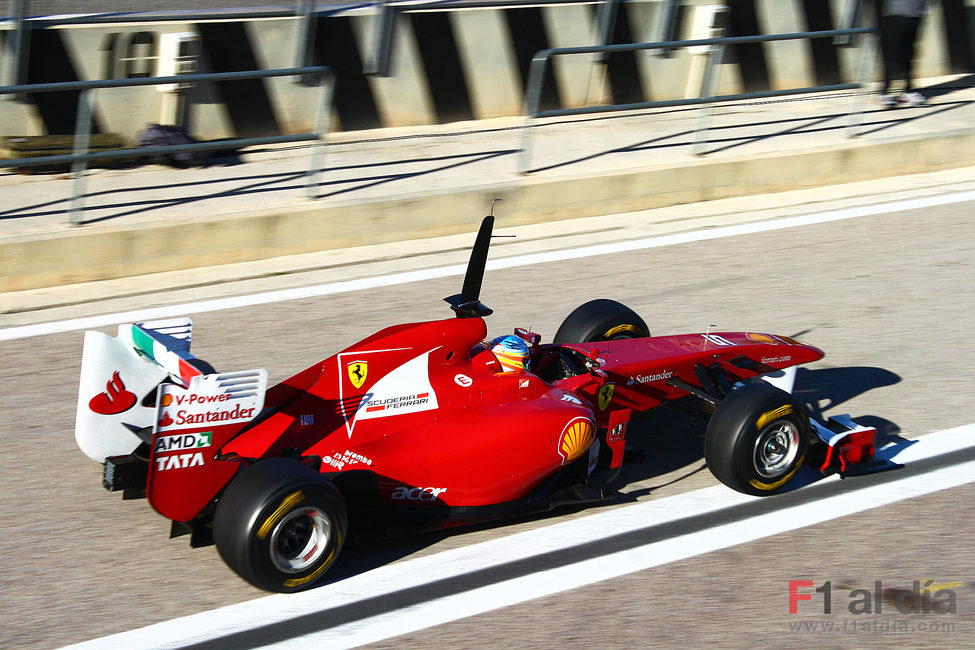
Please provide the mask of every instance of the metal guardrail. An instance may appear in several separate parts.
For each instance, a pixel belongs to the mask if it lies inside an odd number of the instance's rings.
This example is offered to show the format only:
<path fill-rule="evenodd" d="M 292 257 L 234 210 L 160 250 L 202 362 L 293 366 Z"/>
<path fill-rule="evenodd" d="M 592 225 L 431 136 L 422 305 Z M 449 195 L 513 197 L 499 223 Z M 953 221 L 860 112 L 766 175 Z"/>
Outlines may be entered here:
<path fill-rule="evenodd" d="M 424 11 L 441 8 L 452 9 L 468 9 L 480 7 L 533 6 L 538 0 L 349 0 L 345 2 L 317 2 L 313 0 L 285 0 L 262 7 L 232 9 L 119 11 L 49 16 L 41 15 L 30 15 L 31 0 L 9 0 L 9 16 L 0 16 L 0 29 L 7 28 L 13 32 L 10 50 L 12 55 L 5 83 L 21 83 L 25 81 L 29 39 L 32 30 L 67 25 L 101 25 L 105 24 L 225 21 L 295 18 L 295 67 L 311 65 L 310 56 L 313 46 L 313 31 L 317 18 L 352 11 L 370 10 L 376 13 L 372 35 L 373 44 L 364 67 L 367 75 L 388 76 L 396 15 L 401 12 Z M 547 0 L 556 3 L 591 3 L 593 0 Z M 596 0 L 607 6 L 620 0 Z M 680 0 L 666 0 L 679 5 Z"/>
<path fill-rule="evenodd" d="M 309 198 L 317 198 L 318 179 L 324 163 L 324 144 L 322 137 L 326 132 L 332 97 L 332 70 L 326 66 L 310 66 L 295 68 L 215 73 L 200 73 L 158 77 L 80 81 L 0 86 L 0 95 L 80 90 L 72 154 L 46 156 L 0 161 L 0 168 L 49 165 L 71 162 L 73 180 L 69 212 L 70 225 L 81 225 L 85 183 L 84 179 L 88 161 L 96 160 L 211 150 L 234 149 L 246 146 L 311 141 L 316 143 L 312 148 L 306 177 L 305 190 Z M 88 153 L 93 110 L 91 96 L 95 89 L 264 78 L 284 76 L 317 77 L 322 90 L 316 109 L 312 133 L 232 139 L 190 144 L 132 148 Z"/>
<path fill-rule="evenodd" d="M 3 72 L 6 77 L 3 82 L 9 84 L 26 83 L 30 36 L 33 30 L 68 25 L 102 25 L 106 24 L 229 21 L 293 18 L 295 25 L 295 67 L 310 66 L 314 43 L 314 30 L 317 19 L 336 14 L 366 10 L 375 13 L 370 46 L 362 69 L 365 75 L 389 76 L 397 16 L 401 13 L 427 11 L 435 9 L 467 9 L 487 7 L 516 7 L 537 5 L 538 0 L 357 0 L 325 2 L 313 0 L 283 0 L 275 6 L 233 9 L 120 11 L 48 16 L 30 16 L 31 0 L 9 0 L 9 16 L 0 16 L 0 30 L 10 30 L 10 62 Z M 598 0 L 600 16 L 605 16 L 601 28 L 604 34 L 612 33 L 618 0 Z M 549 3 L 590 4 L 594 0 L 545 0 Z M 677 16 L 674 8 L 683 0 L 661 0 L 667 3 L 669 16 Z"/>
<path fill-rule="evenodd" d="M 870 67 L 873 62 L 874 43 L 866 42 L 861 45 L 856 82 L 777 90 L 759 91 L 716 96 L 713 91 L 717 81 L 717 73 L 726 45 L 830 37 L 844 37 L 875 34 L 877 30 L 871 27 L 756 36 L 726 37 L 678 41 L 555 48 L 538 51 L 532 60 L 525 92 L 525 107 L 526 123 L 523 132 L 518 163 L 518 174 L 526 174 L 530 172 L 535 121 L 540 118 L 679 106 L 701 105 L 696 133 L 693 148 L 694 155 L 705 155 L 711 111 L 715 103 L 840 90 L 860 89 L 866 85 Z M 603 61 L 609 53 L 661 49 L 676 49 L 705 46 L 707 59 L 699 96 L 691 98 L 560 109 L 539 110 L 547 64 L 555 56 L 586 54 L 595 54 L 597 63 Z M 854 137 L 862 111 L 862 97 L 857 96 L 849 112 L 848 136 Z"/>
<path fill-rule="evenodd" d="M 313 32 L 315 20 L 320 16 L 373 5 L 374 1 L 368 0 L 359 6 L 353 3 L 317 5 L 316 0 L 297 0 L 293 6 L 243 9 L 214 9 L 199 11 L 134 11 L 102 12 L 49 16 L 42 15 L 30 16 L 31 0 L 10 0 L 10 16 L 0 16 L 0 29 L 7 28 L 12 30 L 9 67 L 2 72 L 6 75 L 4 82 L 10 84 L 26 84 L 30 38 L 32 30 L 69 25 L 91 25 L 139 23 L 162 23 L 169 22 L 190 23 L 208 21 L 254 20 L 280 18 L 295 18 L 295 58 L 294 67 L 312 67 Z M 378 0 L 385 8 L 391 0 Z M 298 83 L 306 83 L 306 79 L 299 79 Z"/>

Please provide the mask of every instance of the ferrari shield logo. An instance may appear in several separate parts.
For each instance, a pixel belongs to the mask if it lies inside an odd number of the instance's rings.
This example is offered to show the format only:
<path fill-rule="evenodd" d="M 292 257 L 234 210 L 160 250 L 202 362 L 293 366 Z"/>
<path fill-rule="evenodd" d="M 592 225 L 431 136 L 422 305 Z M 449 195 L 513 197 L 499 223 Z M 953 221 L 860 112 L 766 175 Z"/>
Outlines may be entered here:
<path fill-rule="evenodd" d="M 613 396 L 615 385 L 611 383 L 603 386 L 599 389 L 597 398 L 599 410 L 605 410 L 608 406 Z"/>
<path fill-rule="evenodd" d="M 365 361 L 355 361 L 349 363 L 347 366 L 349 379 L 355 388 L 361 388 L 366 379 L 368 370 L 368 363 Z"/>

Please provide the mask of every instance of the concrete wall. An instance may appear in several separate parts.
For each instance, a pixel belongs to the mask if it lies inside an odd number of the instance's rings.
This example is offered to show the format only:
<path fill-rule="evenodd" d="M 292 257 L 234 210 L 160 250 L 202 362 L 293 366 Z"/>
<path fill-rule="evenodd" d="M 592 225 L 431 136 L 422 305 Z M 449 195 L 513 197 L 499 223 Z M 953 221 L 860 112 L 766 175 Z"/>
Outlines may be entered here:
<path fill-rule="evenodd" d="M 332 129 L 349 130 L 421 125 L 522 114 L 528 64 L 533 53 L 545 48 L 596 44 L 596 3 L 579 2 L 450 10 L 405 11 L 397 16 L 390 76 L 365 76 L 362 65 L 371 52 L 378 13 L 362 9 L 321 18 L 314 29 L 314 62 L 331 65 L 338 75 Z M 291 67 L 295 60 L 296 20 L 267 19 L 242 22 L 159 23 L 63 26 L 33 31 L 29 83 L 108 78 L 157 72 L 155 54 L 161 34 L 171 32 L 197 32 L 202 42 L 201 72 Z M 655 52 L 618 53 L 601 65 L 588 54 L 557 58 L 546 82 L 543 105 L 548 108 L 675 99 L 697 93 L 702 57 L 682 49 L 667 57 Z M 311 126 L 318 91 L 297 85 L 289 77 L 241 82 L 198 85 L 189 92 L 189 131 L 202 138 L 306 132 Z M 740 46 L 730 51 L 720 72 L 719 92 L 789 88 L 855 80 L 858 49 L 835 46 L 830 38 Z M 724 0 L 730 9 L 729 35 L 767 34 L 839 28 L 852 0 Z M 975 0 L 944 0 L 934 4 L 922 27 L 917 74 L 922 77 L 973 70 L 972 30 Z M 131 136 L 147 122 L 172 122 L 171 96 L 149 87 L 100 90 L 95 97 L 98 129 Z M 0 135 L 73 133 L 75 94 L 36 95 L 31 105 L 0 100 Z M 659 33 L 663 0 L 628 0 L 620 5 L 613 37 L 615 43 L 652 41 Z M 709 34 L 694 29 L 696 12 L 718 0 L 684 0 L 678 29 L 680 38 L 701 38 Z M 0 66 L 9 67 L 8 38 L 4 38 Z M 865 22 L 873 23 L 872 11 L 866 11 Z"/>

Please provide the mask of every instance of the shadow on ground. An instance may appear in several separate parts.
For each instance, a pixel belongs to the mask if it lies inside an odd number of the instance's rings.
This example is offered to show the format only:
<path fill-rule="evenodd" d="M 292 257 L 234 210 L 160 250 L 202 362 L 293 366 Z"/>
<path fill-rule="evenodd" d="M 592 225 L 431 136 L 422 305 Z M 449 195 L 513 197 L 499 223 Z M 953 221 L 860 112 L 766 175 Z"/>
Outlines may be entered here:
<path fill-rule="evenodd" d="M 306 171 L 240 174 L 234 176 L 197 180 L 192 167 L 181 172 L 187 175 L 184 182 L 106 190 L 87 193 L 84 197 L 86 215 L 83 224 L 91 224 L 178 206 L 192 204 L 220 198 L 251 196 L 272 193 L 298 193 L 305 185 L 308 178 Z M 320 181 L 317 186 L 317 198 L 321 199 L 366 190 L 397 181 L 412 182 L 432 174 L 514 154 L 515 150 L 505 149 L 439 156 L 418 157 L 413 159 L 394 161 L 381 161 L 367 164 L 331 167 L 321 170 L 333 175 L 345 173 L 347 177 Z M 0 210 L 0 220 L 22 219 L 63 214 L 69 205 L 67 193 L 64 198 Z M 132 198 L 148 192 L 168 189 L 170 196 L 165 198 Z"/>

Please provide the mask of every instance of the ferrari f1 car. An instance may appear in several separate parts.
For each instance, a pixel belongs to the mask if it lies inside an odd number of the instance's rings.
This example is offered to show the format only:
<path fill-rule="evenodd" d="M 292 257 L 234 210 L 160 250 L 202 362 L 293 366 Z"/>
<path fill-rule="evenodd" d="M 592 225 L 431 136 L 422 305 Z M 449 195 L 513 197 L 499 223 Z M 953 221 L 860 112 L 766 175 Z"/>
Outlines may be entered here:
<path fill-rule="evenodd" d="M 526 353 L 522 366 L 511 369 L 485 344 L 487 307 L 478 300 L 495 217 L 487 216 L 477 236 L 461 293 L 447 298 L 457 317 L 388 327 L 269 388 L 266 371 L 219 372 L 190 353 L 192 322 L 181 319 L 122 325 L 115 337 L 92 331 L 85 335 L 75 439 L 84 453 L 104 465 L 103 486 L 131 498 L 143 497 L 172 524 L 172 535 L 190 534 L 192 546 L 214 543 L 225 562 L 244 579 L 262 589 L 286 593 L 306 589 L 322 579 L 348 539 L 393 529 L 429 529 L 549 510 L 562 503 L 607 499 L 623 461 L 631 417 L 664 405 L 679 405 L 708 417 L 703 455 L 713 475 L 728 487 L 754 495 L 772 495 L 787 488 L 806 458 L 809 444 L 821 445 L 819 470 L 845 472 L 873 456 L 876 432 L 841 416 L 819 424 L 790 393 L 797 365 L 822 359 L 821 350 L 785 336 L 753 332 L 712 332 L 652 337 L 644 321 L 628 307 L 605 298 L 587 302 L 568 315 L 548 345 L 533 331 L 514 330 Z"/>

